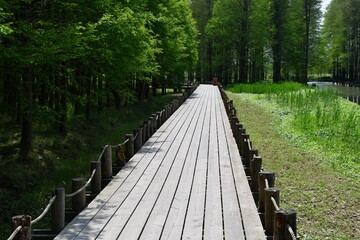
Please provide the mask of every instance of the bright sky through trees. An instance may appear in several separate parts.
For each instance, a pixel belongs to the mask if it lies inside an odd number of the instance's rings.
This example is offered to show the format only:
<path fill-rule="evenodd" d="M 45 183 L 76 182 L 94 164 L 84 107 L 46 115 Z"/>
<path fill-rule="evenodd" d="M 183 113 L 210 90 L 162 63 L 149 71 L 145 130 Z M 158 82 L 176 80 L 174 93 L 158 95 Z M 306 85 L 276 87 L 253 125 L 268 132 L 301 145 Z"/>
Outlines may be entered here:
<path fill-rule="evenodd" d="M 328 5 L 330 4 L 331 0 L 322 0 L 322 7 L 321 7 L 323 14 L 325 12 Z"/>

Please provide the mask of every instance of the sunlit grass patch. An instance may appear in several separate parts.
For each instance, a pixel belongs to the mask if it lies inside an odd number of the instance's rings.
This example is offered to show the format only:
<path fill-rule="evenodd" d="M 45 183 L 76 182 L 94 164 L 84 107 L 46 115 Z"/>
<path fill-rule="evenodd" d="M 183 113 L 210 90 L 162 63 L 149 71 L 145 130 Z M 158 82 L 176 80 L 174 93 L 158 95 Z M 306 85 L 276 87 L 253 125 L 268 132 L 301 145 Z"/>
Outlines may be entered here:
<path fill-rule="evenodd" d="M 237 84 L 227 87 L 227 89 L 225 90 L 235 93 L 246 93 L 265 94 L 276 94 L 280 93 L 291 92 L 309 88 L 309 87 L 303 84 L 298 83 L 294 82 L 284 82 L 280 83 L 264 83 L 242 84 Z"/>
<path fill-rule="evenodd" d="M 233 99 L 240 121 L 247 130 L 255 148 L 259 150 L 262 157 L 265 170 L 276 172 L 276 185 L 281 191 L 280 207 L 287 209 L 289 208 L 297 210 L 298 235 L 299 239 L 360 239 L 360 234 L 357 224 L 360 219 L 358 208 L 360 196 L 359 190 L 359 172 L 360 168 L 358 162 L 359 148 L 347 146 L 340 134 L 335 136 L 335 132 L 341 132 L 342 127 L 340 122 L 357 115 L 359 107 L 343 99 L 329 96 L 328 100 L 336 99 L 338 106 L 334 108 L 342 112 L 337 112 L 338 125 L 327 121 L 326 117 L 335 113 L 321 112 L 321 116 L 316 111 L 323 111 L 324 102 L 317 99 L 318 103 L 298 104 L 305 99 L 301 99 L 296 103 L 295 98 L 300 96 L 292 96 L 293 108 L 286 104 L 280 104 L 275 96 L 269 98 L 264 94 L 236 94 L 228 93 L 229 98 Z M 301 113 L 294 105 L 303 105 L 309 107 L 303 113 L 312 114 L 311 125 L 301 125 L 307 121 L 296 119 L 294 112 Z M 307 95 L 306 91 L 302 90 L 302 95 Z M 332 106 L 327 106 L 329 111 Z"/>

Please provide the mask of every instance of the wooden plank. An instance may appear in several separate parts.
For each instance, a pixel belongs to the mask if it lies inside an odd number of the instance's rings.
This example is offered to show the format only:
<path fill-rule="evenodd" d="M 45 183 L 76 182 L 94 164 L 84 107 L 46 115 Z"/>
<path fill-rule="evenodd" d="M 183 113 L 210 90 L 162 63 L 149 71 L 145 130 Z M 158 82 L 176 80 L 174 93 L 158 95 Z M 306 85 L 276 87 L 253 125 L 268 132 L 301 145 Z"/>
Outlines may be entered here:
<path fill-rule="evenodd" d="M 185 121 L 178 121 L 180 122 L 177 127 L 179 130 L 174 133 L 174 138 L 170 141 L 165 142 L 163 150 L 156 153 L 152 163 L 147 170 L 141 177 L 139 181 L 129 195 L 124 201 L 121 206 L 112 217 L 97 237 L 99 239 L 114 239 L 114 237 L 120 239 L 137 239 L 140 234 L 145 223 L 150 213 L 162 187 L 174 160 L 174 153 L 176 153 L 183 139 L 186 134 L 186 130 L 191 123 L 194 113 L 197 109 L 199 103 L 199 99 L 195 99 L 191 109 L 188 113 L 188 116 L 180 116 Z"/>
<path fill-rule="evenodd" d="M 161 145 L 166 142 L 169 136 L 169 132 L 173 132 L 174 129 L 179 121 L 184 120 L 178 116 L 188 117 L 184 114 L 192 105 L 184 105 L 168 119 L 153 136 L 152 138 L 148 140 L 142 148 L 127 164 L 102 192 L 89 204 L 87 208 L 83 211 L 58 235 L 56 239 L 73 239 L 82 233 L 88 235 L 95 233 L 101 226 L 104 222 L 108 221 L 108 217 L 100 220 L 95 221 L 97 225 L 89 230 L 87 224 L 92 225 L 89 221 L 94 221 L 98 213 L 105 210 L 113 209 L 111 200 L 119 198 L 116 191 L 121 187 L 123 183 L 129 176 L 135 168 L 139 171 L 148 165 L 148 161 L 152 159 L 152 155 L 156 153 Z M 151 153 L 153 154 L 146 154 Z"/>
<path fill-rule="evenodd" d="M 196 164 L 196 168 L 192 185 L 190 198 L 186 215 L 183 232 L 182 239 L 189 239 L 193 240 L 202 239 L 203 235 L 204 210 L 205 204 L 206 185 L 208 150 L 209 142 L 210 120 L 210 116 L 208 116 L 210 113 L 207 108 L 207 116 L 204 121 L 204 124 L 199 147 Z M 212 97 L 209 101 L 210 107 L 213 102 Z"/>
<path fill-rule="evenodd" d="M 193 95 L 171 116 L 117 175 L 114 179 L 95 199 L 91 204 L 70 223 L 56 239 L 194 239 L 266 239 L 241 161 L 235 141 L 232 136 L 230 125 L 217 88 L 209 85 L 200 85 Z"/>
<path fill-rule="evenodd" d="M 196 158 L 198 153 L 202 130 L 202 128 L 206 114 L 206 110 L 208 106 L 208 99 L 209 97 L 207 93 L 206 96 L 203 96 L 205 105 L 201 108 L 201 112 L 195 127 L 193 135 L 190 141 L 190 147 L 185 158 L 185 162 L 181 177 L 178 182 L 178 184 L 176 187 L 176 192 L 172 200 L 171 206 L 167 215 L 166 222 L 164 223 L 163 230 L 160 237 L 154 239 L 180 239 L 181 237 L 183 226 L 190 195 L 191 190 L 191 186 L 193 179 L 195 169 L 196 162 Z M 142 235 L 145 240 L 147 235 L 144 229 L 144 233 Z M 146 228 L 152 229 L 152 227 L 149 228 L 149 224 L 147 224 Z M 147 222 L 151 223 L 151 219 Z"/>
<path fill-rule="evenodd" d="M 225 126 L 227 143 L 229 150 L 231 162 L 233 169 L 233 173 L 235 181 L 235 184 L 240 203 L 240 208 L 243 221 L 244 230 L 246 239 L 265 240 L 266 238 L 257 210 L 255 203 L 253 199 L 249 185 L 247 183 L 247 179 L 241 160 L 235 140 L 233 137 L 229 121 L 227 120 L 227 116 L 224 108 L 221 109 L 222 114 L 221 114 Z"/>
<path fill-rule="evenodd" d="M 185 175 L 187 171 L 192 173 L 194 168 L 190 169 L 187 167 L 193 163 L 189 162 L 194 159 L 188 159 L 189 152 L 196 147 L 196 143 L 193 142 L 195 136 L 198 131 L 198 126 L 203 119 L 205 111 L 204 103 L 206 103 L 204 94 L 201 99 L 201 103 L 198 108 L 190 125 L 186 132 L 184 139 L 174 159 L 174 163 L 164 184 L 160 194 L 152 211 L 141 234 L 141 239 L 160 239 L 166 220 L 171 221 L 175 220 L 168 217 L 169 211 L 174 200 L 175 194 L 177 190 L 182 191 L 187 191 L 183 187 L 179 190 L 179 182 L 183 174 Z M 184 199 L 185 205 L 188 199 Z M 200 134 L 197 134 L 200 140 Z"/>
<path fill-rule="evenodd" d="M 221 99 L 220 93 L 217 91 L 216 103 L 217 111 L 216 118 L 218 129 L 219 156 L 220 158 L 220 171 L 222 191 L 223 212 L 224 228 L 224 235 L 226 240 L 235 239 L 240 240 L 245 239 L 244 233 L 242 225 L 242 221 L 239 203 L 237 195 L 236 190 L 230 157 L 229 151 L 226 138 L 224 121 L 228 121 L 227 118 L 224 118 L 220 115 L 223 114 L 221 109 L 225 109 Z"/>
<path fill-rule="evenodd" d="M 217 114 L 215 106 L 216 106 L 216 99 L 215 91 L 212 91 L 212 98 L 214 101 L 212 102 L 210 112 L 211 112 L 210 119 L 210 127 L 209 148 L 200 150 L 201 151 L 208 151 L 208 164 L 207 177 L 206 200 L 205 208 L 204 231 L 204 238 L 209 240 L 214 239 L 222 239 L 223 237 L 222 205 L 220 180 L 219 165 L 218 141 L 217 130 L 216 114 Z"/>

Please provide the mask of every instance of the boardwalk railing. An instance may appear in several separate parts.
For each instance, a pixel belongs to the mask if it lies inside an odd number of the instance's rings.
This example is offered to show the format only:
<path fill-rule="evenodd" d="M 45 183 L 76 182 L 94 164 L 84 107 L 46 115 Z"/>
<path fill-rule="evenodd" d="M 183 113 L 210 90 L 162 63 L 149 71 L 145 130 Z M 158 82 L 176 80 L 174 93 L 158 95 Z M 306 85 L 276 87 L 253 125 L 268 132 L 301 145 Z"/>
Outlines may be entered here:
<path fill-rule="evenodd" d="M 36 219 L 32 220 L 32 217 L 27 215 L 19 215 L 12 218 L 13 233 L 9 236 L 8 240 L 29 239 L 52 239 L 65 227 L 65 223 L 70 221 L 81 211 L 86 207 L 87 203 L 91 202 L 111 180 L 113 176 L 117 174 L 126 163 L 142 146 L 155 132 L 197 88 L 197 84 L 185 85 L 186 91 L 179 97 L 168 104 L 160 111 L 152 115 L 130 134 L 125 134 L 125 142 L 115 145 L 107 145 L 103 147 L 100 155 L 97 161 L 91 162 L 91 173 L 89 178 L 86 182 L 83 178 L 76 178 L 72 179 L 72 193 L 65 194 L 65 188 L 58 188 L 53 190 L 52 196 L 44 210 Z M 51 230 L 46 230 L 32 229 L 33 225 L 39 222 L 51 210 Z M 71 198 L 71 208 L 66 209 L 66 198 Z M 113 159 L 113 151 L 115 150 L 115 156 Z"/>
<path fill-rule="evenodd" d="M 220 91 L 231 126 L 234 137 L 238 146 L 249 184 L 253 194 L 254 200 L 257 205 L 259 214 L 268 239 L 281 240 L 297 240 L 296 221 L 296 211 L 280 209 L 280 190 L 275 187 L 275 173 L 264 171 L 262 164 L 262 159 L 258 152 L 258 150 L 253 148 L 249 135 L 244 127 L 240 122 L 237 116 L 237 111 L 233 105 L 233 101 L 228 98 L 222 86 L 220 84 L 219 87 Z"/>

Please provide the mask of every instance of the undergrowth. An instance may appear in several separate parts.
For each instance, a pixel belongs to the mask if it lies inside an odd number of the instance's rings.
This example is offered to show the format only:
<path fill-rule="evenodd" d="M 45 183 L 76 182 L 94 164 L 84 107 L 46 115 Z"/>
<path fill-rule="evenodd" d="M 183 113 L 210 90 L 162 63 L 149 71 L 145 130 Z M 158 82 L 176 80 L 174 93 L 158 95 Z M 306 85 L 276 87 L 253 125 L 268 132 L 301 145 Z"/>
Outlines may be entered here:
<path fill-rule="evenodd" d="M 270 83 L 266 82 L 264 83 L 242 84 L 237 84 L 227 87 L 227 91 L 229 91 L 235 93 L 244 93 L 265 94 L 270 95 L 273 94 L 282 93 L 296 91 L 306 88 L 308 88 L 304 85 L 296 82 L 292 82 Z"/>
<path fill-rule="evenodd" d="M 6 239 L 11 233 L 11 216 L 26 214 L 35 218 L 41 213 L 50 198 L 52 189 L 66 187 L 66 193 L 71 193 L 71 179 L 78 177 L 88 178 L 90 174 L 90 162 L 98 159 L 102 147 L 108 144 L 114 145 L 123 142 L 125 133 L 130 133 L 152 114 L 162 109 L 164 105 L 173 99 L 175 95 L 166 95 L 151 98 L 148 102 L 135 103 L 124 106 L 120 109 L 109 109 L 95 113 L 89 121 L 80 116 L 72 119 L 68 126 L 68 132 L 67 136 L 60 135 L 50 126 L 39 124 L 34 126 L 33 150 L 31 154 L 31 160 L 25 163 L 18 161 L 20 134 L 20 126 L 11 124 L 3 115 L 0 120 L 0 233 L 0 239 Z M 33 228 L 48 228 L 49 219 L 44 219 Z"/>
<path fill-rule="evenodd" d="M 359 129 L 360 107 L 346 100 L 327 90 L 310 89 L 306 87 L 297 91 L 269 92 L 262 94 L 243 93 L 239 94 L 228 93 L 230 99 L 233 99 L 240 121 L 244 126 L 249 134 L 255 148 L 259 149 L 265 170 L 276 172 L 276 185 L 281 191 L 280 207 L 287 209 L 293 209 L 297 210 L 298 237 L 305 240 L 336 239 L 360 239 L 360 233 L 357 224 L 360 220 L 358 209 L 360 196 L 359 190 L 360 180 L 359 172 L 360 168 L 359 157 L 360 150 L 359 143 Z"/>
<path fill-rule="evenodd" d="M 278 131 L 282 133 L 285 137 L 296 145 L 314 153 L 326 164 L 333 169 L 342 173 L 346 176 L 359 177 L 360 163 L 359 152 L 360 154 L 360 127 L 360 107 L 336 95 L 336 93 L 330 89 L 324 89 L 310 88 L 299 85 L 298 89 L 293 91 L 295 83 L 284 83 L 280 85 L 277 84 L 273 87 L 269 87 L 270 84 L 263 84 L 264 91 L 260 91 L 262 85 L 258 83 L 256 88 L 255 93 L 264 92 L 264 94 L 242 94 L 243 97 L 265 107 L 279 117 L 277 124 Z M 232 91 L 237 88 L 232 87 L 227 90 Z"/>

